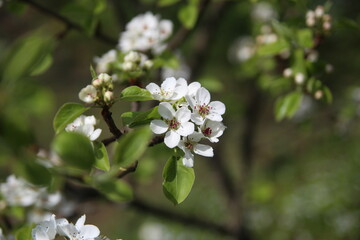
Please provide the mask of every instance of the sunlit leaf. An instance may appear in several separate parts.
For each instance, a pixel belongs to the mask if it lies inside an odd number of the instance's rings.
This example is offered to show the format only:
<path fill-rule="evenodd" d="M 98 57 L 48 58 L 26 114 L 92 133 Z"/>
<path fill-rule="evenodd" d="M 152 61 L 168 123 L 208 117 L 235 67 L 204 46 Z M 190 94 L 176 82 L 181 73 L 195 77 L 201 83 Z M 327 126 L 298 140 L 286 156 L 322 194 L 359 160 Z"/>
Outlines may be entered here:
<path fill-rule="evenodd" d="M 132 128 L 143 125 L 148 124 L 154 119 L 158 119 L 161 117 L 159 113 L 158 112 L 158 108 L 157 106 L 145 112 L 126 112 L 121 115 L 122 120 L 125 125 L 130 125 L 128 126 Z"/>
<path fill-rule="evenodd" d="M 187 4 L 180 9 L 178 13 L 178 17 L 181 22 L 183 25 L 185 27 L 189 29 L 193 28 L 196 22 L 198 15 L 198 9 L 196 5 L 194 4 Z"/>
<path fill-rule="evenodd" d="M 295 91 L 285 96 L 280 98 L 276 101 L 275 108 L 275 112 L 276 120 L 279 121 L 287 117 L 290 118 L 294 115 L 300 106 L 302 99 L 302 93 L 297 91 Z"/>
<path fill-rule="evenodd" d="M 72 122 L 83 113 L 89 109 L 89 108 L 83 106 L 83 105 L 76 103 L 65 103 L 58 111 L 55 116 L 53 123 L 53 125 L 54 129 L 57 134 L 61 132 L 68 124 Z"/>
<path fill-rule="evenodd" d="M 95 167 L 102 170 L 107 171 L 111 170 L 110 169 L 110 164 L 108 156 L 107 150 L 104 144 L 100 142 L 93 142 L 94 146 L 95 162 Z"/>
<path fill-rule="evenodd" d="M 142 101 L 153 100 L 153 96 L 151 94 L 148 90 L 135 86 L 131 86 L 126 88 L 121 92 L 120 98 L 121 100 L 130 101 Z"/>

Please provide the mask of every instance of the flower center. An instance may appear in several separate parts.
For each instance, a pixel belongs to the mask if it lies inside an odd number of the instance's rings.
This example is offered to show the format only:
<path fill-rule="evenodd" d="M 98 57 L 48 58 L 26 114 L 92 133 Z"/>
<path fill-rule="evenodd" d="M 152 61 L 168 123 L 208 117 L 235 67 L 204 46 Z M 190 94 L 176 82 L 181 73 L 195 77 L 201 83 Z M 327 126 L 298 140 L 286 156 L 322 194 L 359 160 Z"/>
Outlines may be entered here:
<path fill-rule="evenodd" d="M 203 117 L 209 114 L 211 107 L 207 105 L 204 104 L 202 105 L 195 106 L 195 110 L 196 108 L 197 110 L 202 117 L 203 115 Z"/>
<path fill-rule="evenodd" d="M 169 128 L 172 129 L 177 130 L 180 126 L 180 122 L 178 122 L 175 118 L 169 121 Z"/>
<path fill-rule="evenodd" d="M 201 132 L 206 136 L 210 136 L 212 133 L 212 129 L 210 128 L 207 128 Z"/>
<path fill-rule="evenodd" d="M 193 150 L 193 144 L 189 142 L 186 142 L 185 145 L 185 147 L 189 149 L 189 150 Z"/>

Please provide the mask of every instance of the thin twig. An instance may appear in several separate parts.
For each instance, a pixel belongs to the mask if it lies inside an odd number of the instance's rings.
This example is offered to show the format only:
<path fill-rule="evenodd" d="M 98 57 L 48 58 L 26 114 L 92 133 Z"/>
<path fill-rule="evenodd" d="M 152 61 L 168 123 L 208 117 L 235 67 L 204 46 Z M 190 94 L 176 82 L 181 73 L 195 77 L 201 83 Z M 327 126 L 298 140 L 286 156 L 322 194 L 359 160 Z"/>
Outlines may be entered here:
<path fill-rule="evenodd" d="M 30 5 L 39 11 L 56 19 L 64 23 L 68 27 L 76 30 L 83 33 L 85 29 L 81 26 L 75 23 L 63 16 L 58 13 L 57 12 L 47 8 L 32 0 L 20 0 L 22 1 L 29 4 Z M 94 37 L 108 44 L 115 45 L 117 44 L 117 40 L 115 40 L 103 34 L 97 29 L 95 32 Z"/>
<path fill-rule="evenodd" d="M 112 113 L 110 111 L 108 106 L 104 106 L 101 113 L 103 118 L 107 124 L 111 133 L 113 134 L 116 139 L 120 138 L 122 136 L 122 132 L 118 129 L 112 117 Z"/>
<path fill-rule="evenodd" d="M 126 169 L 119 173 L 118 178 L 122 178 L 126 176 L 128 174 L 136 171 L 138 165 L 138 161 L 135 161 L 132 165 L 126 168 Z"/>

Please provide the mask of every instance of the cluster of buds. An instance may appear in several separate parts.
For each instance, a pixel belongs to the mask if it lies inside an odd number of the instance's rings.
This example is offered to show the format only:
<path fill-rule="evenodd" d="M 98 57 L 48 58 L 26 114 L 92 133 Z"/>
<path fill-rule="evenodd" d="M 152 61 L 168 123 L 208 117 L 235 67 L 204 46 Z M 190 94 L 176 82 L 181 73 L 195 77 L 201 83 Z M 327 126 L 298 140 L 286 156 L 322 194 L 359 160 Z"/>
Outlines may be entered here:
<path fill-rule="evenodd" d="M 84 102 L 89 104 L 93 104 L 94 103 L 100 105 L 100 106 L 105 105 L 111 106 L 112 105 L 114 101 L 114 97 L 113 90 L 114 88 L 111 76 L 105 73 L 100 73 L 97 78 L 93 80 L 91 85 L 88 85 L 79 92 L 79 98 Z"/>
<path fill-rule="evenodd" d="M 121 67 L 124 72 L 131 72 L 136 71 L 147 70 L 151 69 L 153 65 L 153 61 L 148 59 L 148 57 L 144 54 L 134 51 L 130 51 L 130 52 L 126 54 L 124 58 L 124 62 L 122 63 Z"/>
<path fill-rule="evenodd" d="M 285 68 L 283 72 L 283 76 L 286 78 L 293 79 L 294 83 L 298 85 L 303 85 L 306 79 L 305 74 L 301 72 L 294 73 L 294 71 L 290 68 Z"/>
<path fill-rule="evenodd" d="M 278 41 L 278 37 L 276 33 L 274 33 L 272 28 L 268 25 L 265 25 L 260 28 L 261 34 L 256 37 L 256 40 L 257 44 L 261 45 L 264 44 L 268 44 L 273 43 Z"/>
<path fill-rule="evenodd" d="M 207 157 L 213 157 L 213 147 L 200 143 L 201 140 L 206 139 L 214 143 L 219 141 L 218 139 L 223 133 L 225 129 L 222 116 L 225 112 L 225 105 L 219 101 L 210 101 L 210 94 L 208 90 L 201 86 L 200 82 L 194 82 L 188 85 L 184 78 L 175 79 L 174 76 L 166 79 L 160 86 L 154 83 L 147 84 L 146 88 L 153 96 L 156 100 L 160 101 L 158 109 L 161 119 L 152 120 L 150 124 L 151 130 L 156 134 L 165 134 L 164 142 L 167 147 L 172 148 L 180 148 L 184 153 L 182 160 L 184 165 L 188 167 L 193 167 L 194 161 L 194 154 L 201 155 Z"/>
<path fill-rule="evenodd" d="M 331 16 L 325 12 L 324 6 L 319 5 L 319 6 L 316 7 L 315 10 L 309 10 L 306 14 L 306 24 L 308 27 L 312 27 L 317 28 L 322 32 L 329 32 L 331 29 L 332 25 Z"/>

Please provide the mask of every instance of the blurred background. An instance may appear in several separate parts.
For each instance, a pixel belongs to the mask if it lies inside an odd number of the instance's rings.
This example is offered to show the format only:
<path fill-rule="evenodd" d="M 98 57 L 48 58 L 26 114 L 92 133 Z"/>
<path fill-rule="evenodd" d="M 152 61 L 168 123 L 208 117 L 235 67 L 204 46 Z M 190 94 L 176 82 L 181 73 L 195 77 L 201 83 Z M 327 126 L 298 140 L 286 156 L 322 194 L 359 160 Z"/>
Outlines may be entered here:
<path fill-rule="evenodd" d="M 133 186 L 136 198 L 133 202 L 114 204 L 84 199 L 76 212 L 88 214 L 88 223 L 97 225 L 103 234 L 112 239 L 120 238 L 125 240 L 206 239 L 326 240 L 331 239 L 360 239 L 360 151 L 359 144 L 360 130 L 358 122 L 360 115 L 360 33 L 359 22 L 360 2 L 349 0 L 332 0 L 329 12 L 332 17 L 332 28 L 317 48 L 318 59 L 332 65 L 331 73 L 321 75 L 321 80 L 331 89 L 333 101 L 329 104 L 307 95 L 302 98 L 301 105 L 293 117 L 276 122 L 274 110 L 276 100 L 284 91 L 268 83 L 283 75 L 275 56 L 250 58 L 241 54 L 241 40 L 254 39 L 268 16 L 292 27 L 306 27 L 305 12 L 327 2 L 310 0 L 234 1 L 199 1 L 199 20 L 176 50 L 181 56 L 183 67 L 175 73 L 187 77 L 187 81 L 199 81 L 212 93 L 212 99 L 224 102 L 228 108 L 223 120 L 227 128 L 217 144 L 213 145 L 215 158 L 203 158 L 197 156 L 195 162 L 196 181 L 190 195 L 182 204 L 175 206 L 164 197 L 162 191 L 162 169 L 169 155 L 163 144 L 150 148 L 139 162 L 138 170 L 124 178 Z M 169 1 L 141 0 L 113 0 L 103 1 L 105 10 L 99 14 L 99 27 L 89 34 L 63 22 L 62 16 L 79 24 L 87 15 L 76 8 L 66 12 L 64 8 L 70 1 L 9 1 L 5 0 L 0 10 L 0 55 L 2 64 L 6 66 L 10 48 L 35 31 L 56 35 L 57 39 L 50 62 L 50 67 L 43 73 L 30 77 L 13 87 L 14 91 L 0 89 L 1 126 L 0 130 L 1 180 L 5 179 L 9 172 L 8 168 L 16 158 L 14 151 L 19 145 L 35 145 L 48 150 L 54 134 L 52 120 L 58 108 L 66 102 L 79 102 L 78 91 L 92 81 L 88 66 L 94 63 L 94 58 L 116 47 L 119 36 L 126 24 L 136 15 L 150 11 L 174 22 L 174 32 L 170 40 L 182 26 L 177 16 L 179 10 L 188 1 Z M 120 114 L 130 110 L 130 104 L 117 102 L 112 108 L 114 118 L 118 126 L 122 126 Z M 101 121 L 99 125 L 103 130 L 101 137 L 111 136 Z M 100 118 L 100 111 L 94 108 L 91 112 Z M 162 82 L 161 77 L 147 81 Z M 145 103 L 140 110 L 144 111 L 149 107 Z M 90 6 L 95 1 L 88 1 Z M 19 63 L 19 70 L 24 66 Z"/>

